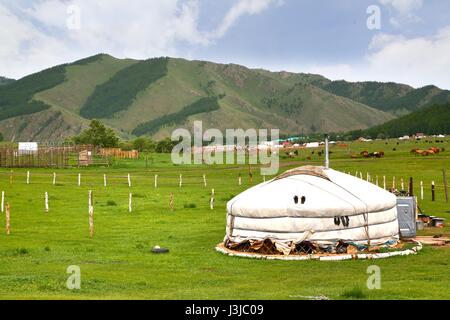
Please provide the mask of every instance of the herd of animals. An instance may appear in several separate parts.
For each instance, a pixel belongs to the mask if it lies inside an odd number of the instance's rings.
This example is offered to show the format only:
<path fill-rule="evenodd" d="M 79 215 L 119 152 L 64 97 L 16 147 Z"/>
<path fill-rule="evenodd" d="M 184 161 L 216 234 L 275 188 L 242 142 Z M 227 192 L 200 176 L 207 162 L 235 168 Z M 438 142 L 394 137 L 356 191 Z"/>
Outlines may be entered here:
<path fill-rule="evenodd" d="M 432 147 L 426 150 L 423 150 L 419 148 L 416 148 L 412 149 L 410 153 L 416 155 L 426 156 L 431 155 L 438 154 L 442 151 L 445 151 L 441 149 L 436 147 Z"/>
<path fill-rule="evenodd" d="M 445 151 L 445 148 L 431 147 L 427 149 L 414 148 L 410 152 L 410 154 L 418 156 L 424 156 L 435 155 Z M 383 151 L 370 152 L 365 150 L 357 154 L 352 154 L 351 157 L 352 159 L 363 158 L 385 158 L 385 152 Z M 298 149 L 293 151 L 289 151 L 285 152 L 286 156 L 293 158 L 299 155 Z M 317 151 L 318 157 L 322 156 L 326 152 L 323 150 L 319 150 L 321 151 Z M 313 150 L 311 153 L 313 155 L 317 152 Z M 338 145 L 343 148 L 343 146 L 349 147 L 346 145 Z M 306 160 L 311 160 L 310 155 Z M 392 151 L 398 151 L 395 147 Z M 331 150 L 329 154 L 333 153 Z M 438 142 L 444 142 L 443 140 Z"/>

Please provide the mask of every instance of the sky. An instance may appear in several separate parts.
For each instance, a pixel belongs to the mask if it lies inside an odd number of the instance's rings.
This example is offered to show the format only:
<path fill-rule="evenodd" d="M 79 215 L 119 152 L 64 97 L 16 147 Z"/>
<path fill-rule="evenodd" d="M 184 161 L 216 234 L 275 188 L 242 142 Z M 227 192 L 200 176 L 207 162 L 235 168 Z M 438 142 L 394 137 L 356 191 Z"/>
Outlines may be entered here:
<path fill-rule="evenodd" d="M 416 88 L 431 84 L 450 90 L 450 1 L 446 0 L 126 0 L 0 0 L 0 75 L 16 79 L 52 66 L 73 61 L 99 53 L 105 53 L 121 58 L 147 59 L 152 57 L 167 56 L 226 63 L 233 63 L 276 71 L 318 73 L 333 80 L 398 82 L 408 84 Z"/>

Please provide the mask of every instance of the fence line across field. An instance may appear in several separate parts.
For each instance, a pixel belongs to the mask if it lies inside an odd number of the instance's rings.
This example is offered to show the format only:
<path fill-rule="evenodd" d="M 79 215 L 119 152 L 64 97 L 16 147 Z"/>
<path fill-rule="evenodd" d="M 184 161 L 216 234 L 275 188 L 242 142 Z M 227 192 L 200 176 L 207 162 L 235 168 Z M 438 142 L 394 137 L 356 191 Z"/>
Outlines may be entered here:
<path fill-rule="evenodd" d="M 176 185 L 180 186 L 185 185 L 206 186 L 206 175 L 192 174 L 179 174 L 178 177 L 173 173 L 166 175 L 157 174 L 153 175 L 140 172 L 135 175 L 132 174 L 110 175 L 95 173 L 85 173 L 81 174 L 65 173 L 35 173 L 29 170 L 25 172 L 0 172 L 10 184 L 45 185 L 63 186 L 70 185 L 73 181 L 73 185 L 92 187 L 99 185 L 115 187 L 119 186 L 140 187 L 155 185 L 155 187 L 170 187 Z M 435 185 L 431 188 L 436 193 L 440 192 L 448 193 L 445 182 L 441 177 L 429 181 L 420 180 L 420 185 L 415 187 L 420 189 L 420 199 L 423 200 L 427 189 L 424 185 Z M 388 180 L 392 178 L 392 188 L 397 189 L 400 187 L 400 191 L 407 191 L 404 178 L 399 178 L 383 175 L 383 187 L 387 187 Z M 248 185 L 252 185 L 266 181 L 266 176 L 261 175 L 253 184 L 246 175 L 238 174 L 237 186 Z M 223 182 L 225 177 L 214 177 L 214 175 L 209 175 L 209 180 L 213 182 L 216 179 L 222 181 L 218 183 L 213 183 L 214 186 L 228 186 L 230 183 Z M 373 176 L 368 171 L 365 178 L 372 183 L 377 185 L 378 179 L 372 179 Z M 356 171 L 356 176 L 362 177 L 362 171 Z M 231 180 L 235 174 L 231 174 L 228 176 Z M 396 185 L 398 180 L 400 180 L 400 185 Z M 431 198 L 436 199 L 436 194 Z M 25 179 L 21 178 L 24 175 Z"/>

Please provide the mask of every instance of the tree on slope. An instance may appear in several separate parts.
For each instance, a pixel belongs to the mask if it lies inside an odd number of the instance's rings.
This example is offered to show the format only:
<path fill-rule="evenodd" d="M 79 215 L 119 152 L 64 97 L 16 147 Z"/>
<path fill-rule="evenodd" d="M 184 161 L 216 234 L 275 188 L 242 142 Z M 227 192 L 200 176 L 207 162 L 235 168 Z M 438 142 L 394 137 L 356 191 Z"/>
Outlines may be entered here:
<path fill-rule="evenodd" d="M 105 127 L 100 121 L 96 120 L 92 120 L 90 124 L 88 129 L 84 130 L 81 134 L 73 138 L 73 141 L 77 144 L 91 144 L 98 147 L 117 147 L 119 140 L 115 133 L 112 129 Z"/>

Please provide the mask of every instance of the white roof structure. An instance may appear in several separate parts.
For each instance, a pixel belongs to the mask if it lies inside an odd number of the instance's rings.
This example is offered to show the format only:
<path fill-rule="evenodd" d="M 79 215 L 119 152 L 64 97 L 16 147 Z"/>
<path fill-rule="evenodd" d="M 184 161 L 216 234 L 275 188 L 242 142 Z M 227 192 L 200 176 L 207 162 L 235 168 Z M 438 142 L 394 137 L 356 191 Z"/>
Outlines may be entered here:
<path fill-rule="evenodd" d="M 24 154 L 37 153 L 38 151 L 38 143 L 36 142 L 19 142 L 18 144 L 18 148 L 19 154 Z"/>
<path fill-rule="evenodd" d="M 228 202 L 227 207 L 227 225 L 225 243 L 239 244 L 248 241 L 258 241 L 269 239 L 276 244 L 283 246 L 296 244 L 306 241 L 322 246 L 335 245 L 340 242 L 363 246 L 372 245 L 395 244 L 399 239 L 399 230 L 396 206 L 396 196 L 373 184 L 344 173 L 322 167 L 305 166 L 291 170 L 270 181 L 260 184 L 245 191 Z"/>

